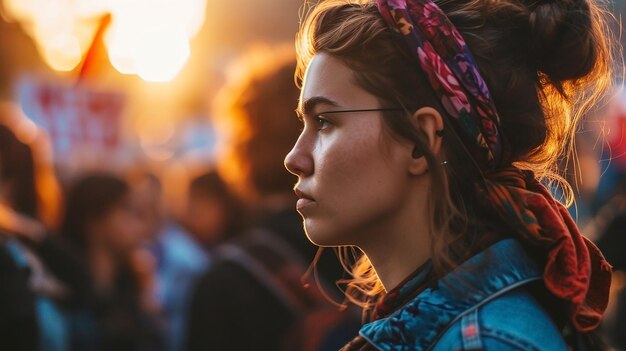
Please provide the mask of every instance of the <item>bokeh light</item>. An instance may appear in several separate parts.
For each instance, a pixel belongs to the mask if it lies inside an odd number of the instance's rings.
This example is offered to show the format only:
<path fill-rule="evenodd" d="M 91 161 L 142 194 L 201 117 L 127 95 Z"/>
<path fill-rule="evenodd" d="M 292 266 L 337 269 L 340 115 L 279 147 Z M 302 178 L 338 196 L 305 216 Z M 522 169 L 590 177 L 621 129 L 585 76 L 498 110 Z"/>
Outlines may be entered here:
<path fill-rule="evenodd" d="M 99 20 L 108 14 L 113 17 L 104 38 L 109 60 L 114 68 L 124 74 L 136 74 L 144 80 L 154 82 L 167 82 L 175 78 L 190 57 L 190 41 L 199 31 L 205 20 L 205 11 L 207 0 L 84 0 L 80 1 L 62 0 L 4 0 L 4 13 L 7 18 L 19 22 L 27 33 L 34 39 L 41 56 L 49 67 L 57 71 L 70 71 L 78 67 L 90 46 L 98 26 Z"/>

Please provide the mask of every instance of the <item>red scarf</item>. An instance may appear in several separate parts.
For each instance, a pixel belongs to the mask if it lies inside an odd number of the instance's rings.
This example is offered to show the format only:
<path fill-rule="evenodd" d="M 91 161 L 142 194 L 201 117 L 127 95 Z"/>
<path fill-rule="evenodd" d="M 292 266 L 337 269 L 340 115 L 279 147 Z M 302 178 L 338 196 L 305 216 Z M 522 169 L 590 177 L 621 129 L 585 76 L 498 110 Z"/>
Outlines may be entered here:
<path fill-rule="evenodd" d="M 611 267 L 596 246 L 589 240 L 582 236 L 570 214 L 559 202 L 554 199 L 545 187 L 536 180 L 532 172 L 520 170 L 512 167 L 489 175 L 483 186 L 479 190 L 484 206 L 500 216 L 515 232 L 515 236 L 525 242 L 540 249 L 545 253 L 546 261 L 543 277 L 547 289 L 554 295 L 565 301 L 568 316 L 576 330 L 583 332 L 591 331 L 599 325 L 608 302 L 608 295 L 611 279 Z"/>

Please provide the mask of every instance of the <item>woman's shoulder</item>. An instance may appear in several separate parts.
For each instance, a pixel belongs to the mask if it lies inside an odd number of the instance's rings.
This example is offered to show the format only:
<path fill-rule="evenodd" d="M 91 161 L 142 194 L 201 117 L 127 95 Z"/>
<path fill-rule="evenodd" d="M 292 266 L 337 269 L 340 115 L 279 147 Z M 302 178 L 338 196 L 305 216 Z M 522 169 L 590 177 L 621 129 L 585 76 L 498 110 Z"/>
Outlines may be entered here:
<path fill-rule="evenodd" d="M 547 312 L 533 296 L 528 288 L 523 287 L 508 292 L 464 314 L 454 322 L 433 347 L 433 351 L 446 350 L 525 350 L 545 350 L 564 351 L 568 349 L 557 327 Z"/>
<path fill-rule="evenodd" d="M 413 345 L 413 350 L 566 350 L 558 329 L 542 306 L 535 298 L 533 287 L 541 283 L 541 269 L 517 241 L 511 239 L 498 242 L 465 262 L 460 266 L 440 279 L 433 287 L 428 288 L 389 317 L 363 325 L 360 332 L 363 337 L 381 350 L 392 350 L 399 343 Z M 544 348 L 545 343 L 555 343 L 556 347 Z"/>

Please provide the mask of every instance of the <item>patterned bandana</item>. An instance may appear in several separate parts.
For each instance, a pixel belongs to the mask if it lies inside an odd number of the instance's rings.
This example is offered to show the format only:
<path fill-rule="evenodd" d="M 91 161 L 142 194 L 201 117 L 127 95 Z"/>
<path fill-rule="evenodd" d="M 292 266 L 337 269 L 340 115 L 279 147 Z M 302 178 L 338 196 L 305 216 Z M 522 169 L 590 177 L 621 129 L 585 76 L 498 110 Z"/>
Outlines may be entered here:
<path fill-rule="evenodd" d="M 452 118 L 450 122 L 463 138 L 474 159 L 485 174 L 484 182 L 477 184 L 477 190 L 484 206 L 506 223 L 511 223 L 509 230 L 524 242 L 542 250 L 545 255 L 544 282 L 550 292 L 564 301 L 569 319 L 576 330 L 584 332 L 595 329 L 599 324 L 607 304 L 611 277 L 611 268 L 595 245 L 581 235 L 575 223 L 565 208 L 553 198 L 547 189 L 536 180 L 533 173 L 501 164 L 506 161 L 507 146 L 499 131 L 499 118 L 487 87 L 478 70 L 476 63 L 463 38 L 441 9 L 431 0 L 377 0 L 377 5 L 382 16 L 411 50 L 428 78 L 443 107 Z M 371 347 L 361 337 L 357 337 L 342 350 L 367 350 Z M 394 301 L 398 294 L 391 294 L 383 299 L 385 306 L 398 306 L 402 301 Z"/>
<path fill-rule="evenodd" d="M 454 120 L 454 125 L 463 137 L 474 159 L 482 170 L 492 170 L 499 166 L 506 150 L 499 129 L 499 117 L 487 86 L 480 74 L 474 58 L 461 35 L 440 8 L 431 1 L 377 0 L 379 11 L 390 26 L 394 28 L 411 50 L 428 78 L 432 87 L 449 116 Z"/>

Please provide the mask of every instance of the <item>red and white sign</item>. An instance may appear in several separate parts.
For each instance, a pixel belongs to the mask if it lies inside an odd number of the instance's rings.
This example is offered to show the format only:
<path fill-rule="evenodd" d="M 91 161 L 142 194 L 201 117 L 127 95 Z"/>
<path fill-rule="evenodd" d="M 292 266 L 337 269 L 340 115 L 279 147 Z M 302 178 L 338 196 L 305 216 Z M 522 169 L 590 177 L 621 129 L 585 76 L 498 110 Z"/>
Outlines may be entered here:
<path fill-rule="evenodd" d="M 121 143 L 121 119 L 125 103 L 124 95 L 120 93 L 95 90 L 83 86 L 73 87 L 30 81 L 25 83 L 21 86 L 20 103 L 26 115 L 42 128 L 48 132 L 56 155 L 61 156 L 74 154 L 84 148 L 94 151 L 110 152 L 117 151 Z"/>

